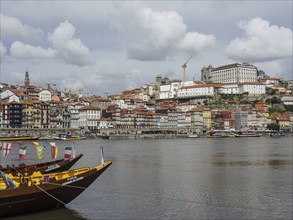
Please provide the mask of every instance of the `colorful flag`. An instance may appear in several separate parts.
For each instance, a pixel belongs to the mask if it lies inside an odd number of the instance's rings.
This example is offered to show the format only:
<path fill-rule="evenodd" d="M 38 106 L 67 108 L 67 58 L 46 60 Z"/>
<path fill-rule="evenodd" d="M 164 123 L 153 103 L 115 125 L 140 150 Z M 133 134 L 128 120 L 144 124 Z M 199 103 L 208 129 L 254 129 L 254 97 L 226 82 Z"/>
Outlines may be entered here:
<path fill-rule="evenodd" d="M 72 158 L 72 153 L 73 153 L 72 151 L 72 147 L 68 146 L 69 147 L 65 147 L 65 151 L 64 158 L 68 159 Z"/>
<path fill-rule="evenodd" d="M 35 144 L 37 157 L 39 159 L 42 159 L 43 155 L 43 148 L 40 144 L 39 142 L 31 142 L 34 146 Z"/>
<path fill-rule="evenodd" d="M 24 146 L 24 141 L 18 141 L 17 143 L 22 146 L 23 144 Z"/>
<path fill-rule="evenodd" d="M 3 156 L 7 156 L 9 154 L 10 150 L 13 146 L 13 143 L 9 142 L 3 142 Z"/>
<path fill-rule="evenodd" d="M 52 159 L 56 159 L 58 154 L 58 148 L 55 143 L 56 142 L 50 142 L 51 148 L 51 153 Z"/>
<path fill-rule="evenodd" d="M 17 142 L 19 146 L 19 159 L 24 159 L 26 154 L 26 146 L 24 146 L 24 141 L 19 141 Z"/>
<path fill-rule="evenodd" d="M 26 146 L 24 145 L 19 145 L 19 159 L 24 159 L 26 154 Z"/>
<path fill-rule="evenodd" d="M 40 146 L 40 143 L 38 142 L 31 142 L 32 144 L 36 146 Z"/>
<path fill-rule="evenodd" d="M 43 148 L 43 150 L 46 150 L 46 142 L 40 142 L 40 144 Z"/>
<path fill-rule="evenodd" d="M 38 159 L 42 159 L 43 155 L 43 148 L 40 144 L 39 146 L 36 146 L 36 150 L 37 156 Z"/>

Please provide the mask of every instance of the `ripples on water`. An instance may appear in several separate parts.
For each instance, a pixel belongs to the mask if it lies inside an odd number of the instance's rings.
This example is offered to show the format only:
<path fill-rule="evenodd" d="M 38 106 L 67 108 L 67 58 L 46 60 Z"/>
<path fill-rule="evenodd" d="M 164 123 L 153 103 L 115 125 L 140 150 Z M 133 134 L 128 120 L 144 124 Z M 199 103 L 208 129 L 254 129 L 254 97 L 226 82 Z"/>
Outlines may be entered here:
<path fill-rule="evenodd" d="M 292 161 L 290 160 L 259 160 L 255 161 L 228 161 L 212 162 L 214 166 L 274 166 L 287 165 L 291 165 L 292 163 Z M 277 168 L 276 166 L 275 168 Z"/>
<path fill-rule="evenodd" d="M 104 146 L 105 159 L 113 160 L 112 166 L 103 174 L 84 192 L 64 209 L 55 210 L 17 217 L 16 219 L 115 219 L 264 219 L 292 219 L 292 138 L 281 138 L 277 139 L 263 137 L 259 138 L 205 139 L 172 139 L 150 140 L 89 140 L 76 142 L 77 152 L 85 155 L 74 167 L 97 165 L 100 160 L 100 146 Z M 28 161 L 35 161 L 35 154 L 32 147 L 28 153 Z M 58 142 L 60 155 L 62 153 L 62 148 L 70 143 Z M 8 158 L 2 158 L 2 163 L 8 162 Z M 17 155 L 16 148 L 13 153 Z M 17 158 L 12 162 L 17 163 Z"/>

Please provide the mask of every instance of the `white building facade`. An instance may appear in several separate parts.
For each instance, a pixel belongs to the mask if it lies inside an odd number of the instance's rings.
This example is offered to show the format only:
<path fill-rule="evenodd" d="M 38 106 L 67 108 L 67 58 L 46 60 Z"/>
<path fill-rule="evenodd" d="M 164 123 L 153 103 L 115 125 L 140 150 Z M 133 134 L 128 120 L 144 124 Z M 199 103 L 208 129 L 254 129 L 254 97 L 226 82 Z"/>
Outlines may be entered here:
<path fill-rule="evenodd" d="M 224 94 L 239 94 L 239 87 L 237 83 L 228 83 L 226 84 L 222 84 L 222 86 L 219 90 L 219 93 Z"/>
<path fill-rule="evenodd" d="M 240 94 L 242 94 L 246 92 L 248 92 L 249 95 L 262 95 L 266 93 L 266 87 L 263 83 L 257 82 L 244 82 L 239 84 L 239 90 Z"/>
<path fill-rule="evenodd" d="M 215 68 L 211 71 L 211 79 L 212 83 L 233 83 L 252 82 L 256 82 L 257 80 L 257 73 L 258 71 L 256 67 L 250 64 L 246 63 L 241 64 L 237 63 L 233 64 L 231 64 L 222 66 Z"/>
<path fill-rule="evenodd" d="M 182 88 L 185 87 L 190 87 L 198 85 L 204 85 L 204 83 L 200 82 L 189 81 L 183 82 L 177 81 L 169 84 L 165 84 L 160 86 L 160 91 L 159 98 L 162 99 L 171 99 L 176 98 L 181 96 L 178 94 L 186 91 L 182 91 Z"/>
<path fill-rule="evenodd" d="M 179 89 L 177 96 L 179 98 L 197 97 L 200 96 L 211 96 L 215 94 L 214 86 L 206 84 L 206 85 L 187 86 L 184 86 Z"/>
<path fill-rule="evenodd" d="M 39 100 L 42 101 L 47 102 L 45 101 L 50 101 L 52 99 L 52 95 L 50 91 L 48 90 L 41 90 L 43 91 L 39 92 Z"/>
<path fill-rule="evenodd" d="M 92 130 L 97 129 L 98 123 L 101 117 L 101 110 L 98 108 L 90 106 L 86 106 L 84 107 L 79 109 L 79 127 L 84 129 L 87 130 Z"/>

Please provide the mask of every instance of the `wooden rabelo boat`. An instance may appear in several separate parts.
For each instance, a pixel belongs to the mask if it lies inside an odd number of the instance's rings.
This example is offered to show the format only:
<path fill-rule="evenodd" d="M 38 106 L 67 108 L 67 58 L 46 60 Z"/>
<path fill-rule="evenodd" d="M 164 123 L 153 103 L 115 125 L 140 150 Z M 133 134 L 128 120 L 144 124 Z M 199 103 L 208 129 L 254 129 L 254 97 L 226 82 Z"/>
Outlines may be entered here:
<path fill-rule="evenodd" d="M 44 174 L 47 173 L 65 171 L 71 168 L 83 155 L 84 154 L 80 154 L 75 157 L 70 159 L 60 159 L 52 161 L 36 164 L 32 164 L 28 165 L 24 164 L 20 164 L 17 166 L 13 166 L 1 167 L 0 170 L 1 171 L 5 173 L 11 173 L 15 174 L 20 173 L 26 173 L 31 174 L 35 171 L 38 171 Z"/>
<path fill-rule="evenodd" d="M 86 167 L 57 173 L 45 174 L 41 174 L 37 172 L 30 176 L 26 176 L 9 178 L 10 174 L 0 173 L 0 177 L 6 186 L 6 189 L 0 189 L 0 217 L 3 217 L 36 211 L 40 210 L 56 208 L 64 206 L 79 195 L 93 182 L 111 165 L 112 161 L 108 161 L 100 165 L 92 168 Z"/>

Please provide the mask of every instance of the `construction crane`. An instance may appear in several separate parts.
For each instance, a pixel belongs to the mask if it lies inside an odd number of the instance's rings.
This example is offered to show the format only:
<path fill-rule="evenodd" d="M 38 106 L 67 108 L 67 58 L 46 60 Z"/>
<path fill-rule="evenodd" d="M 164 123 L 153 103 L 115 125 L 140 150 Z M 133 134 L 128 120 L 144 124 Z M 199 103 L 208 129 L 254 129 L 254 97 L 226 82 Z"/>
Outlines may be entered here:
<path fill-rule="evenodd" d="M 186 69 L 187 65 L 187 64 L 192 57 L 191 55 L 188 60 L 182 65 L 183 71 L 183 82 L 185 82 Z"/>

